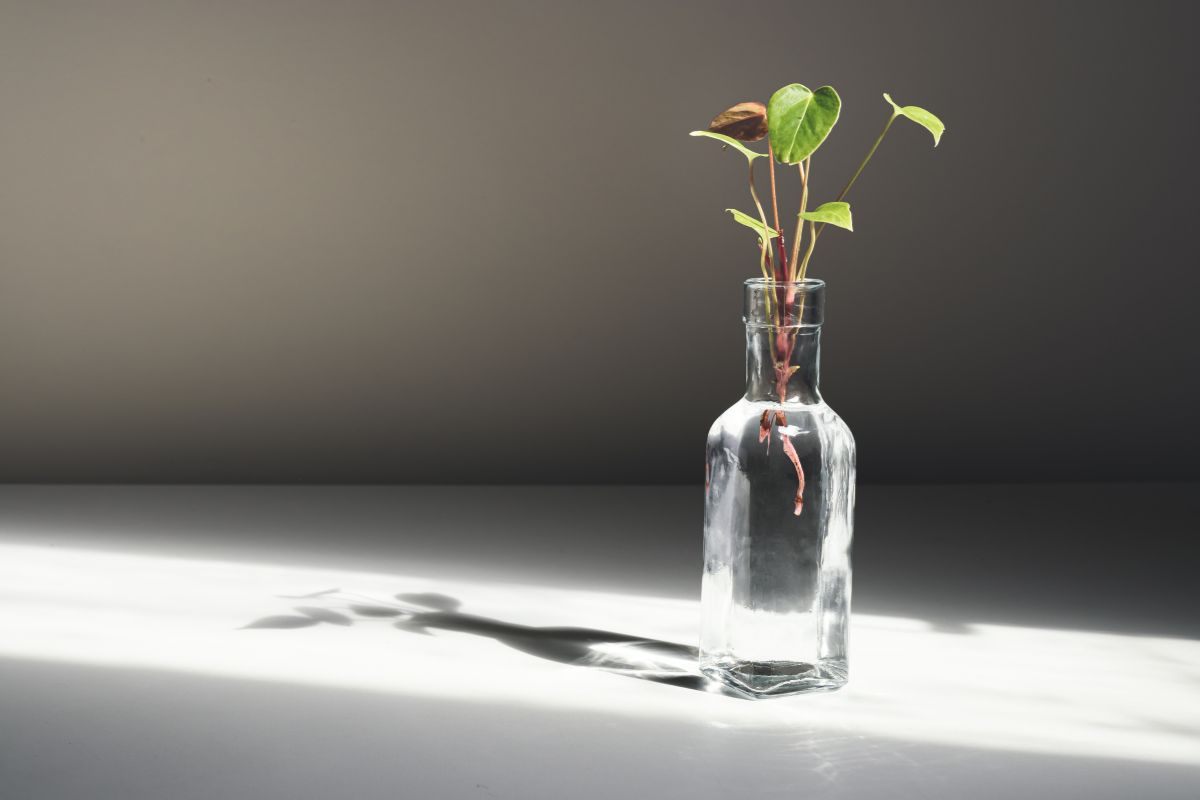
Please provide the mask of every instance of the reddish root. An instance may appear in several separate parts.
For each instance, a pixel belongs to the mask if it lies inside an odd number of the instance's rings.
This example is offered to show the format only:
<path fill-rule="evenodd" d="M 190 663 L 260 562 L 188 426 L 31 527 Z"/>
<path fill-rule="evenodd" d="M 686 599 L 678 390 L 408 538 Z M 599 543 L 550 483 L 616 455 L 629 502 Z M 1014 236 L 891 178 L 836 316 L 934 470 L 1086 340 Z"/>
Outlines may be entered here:
<path fill-rule="evenodd" d="M 769 453 L 770 440 L 769 439 L 771 427 L 770 415 L 770 411 L 764 411 L 760 419 L 759 438 L 760 443 L 766 442 L 767 446 L 767 452 Z"/>
<path fill-rule="evenodd" d="M 794 515 L 799 516 L 803 509 L 803 496 L 806 484 L 805 474 L 797 452 L 790 438 L 782 429 L 788 425 L 786 414 L 782 411 L 766 411 L 761 414 L 759 429 L 759 443 L 765 442 L 769 454 L 770 440 L 770 432 L 773 425 L 779 426 L 784 452 L 796 470 L 797 478 L 797 489 L 794 502 Z M 706 473 L 706 489 L 707 487 L 707 471 Z"/>
<path fill-rule="evenodd" d="M 782 436 L 784 452 L 795 467 L 798 482 L 795 498 L 794 515 L 798 516 L 802 513 L 803 507 L 803 496 L 805 488 L 805 475 L 797 453 L 791 440 L 787 435 Z"/>

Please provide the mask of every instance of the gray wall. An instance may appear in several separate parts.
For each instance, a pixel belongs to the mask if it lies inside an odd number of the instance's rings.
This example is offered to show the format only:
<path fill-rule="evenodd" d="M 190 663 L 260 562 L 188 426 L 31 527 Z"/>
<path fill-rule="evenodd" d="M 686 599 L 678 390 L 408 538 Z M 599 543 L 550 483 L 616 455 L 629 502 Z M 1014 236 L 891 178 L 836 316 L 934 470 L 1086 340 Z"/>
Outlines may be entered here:
<path fill-rule="evenodd" d="M 828 280 L 824 393 L 857 432 L 863 478 L 879 481 L 1198 478 L 1197 322 L 1195 13 L 1193 4 L 999 3 L 704 3 L 0 2 L 0 481 L 698 481 L 706 426 L 742 389 L 739 281 L 757 271 L 752 244 L 721 209 L 749 206 L 737 157 L 684 135 L 729 103 L 766 96 L 784 82 L 835 83 L 845 100 L 841 123 L 813 166 L 817 199 L 834 194 L 886 117 L 881 90 L 941 113 L 950 129 L 936 152 L 921 129 L 898 126 L 853 194 L 857 232 L 823 236 L 812 273 Z"/>

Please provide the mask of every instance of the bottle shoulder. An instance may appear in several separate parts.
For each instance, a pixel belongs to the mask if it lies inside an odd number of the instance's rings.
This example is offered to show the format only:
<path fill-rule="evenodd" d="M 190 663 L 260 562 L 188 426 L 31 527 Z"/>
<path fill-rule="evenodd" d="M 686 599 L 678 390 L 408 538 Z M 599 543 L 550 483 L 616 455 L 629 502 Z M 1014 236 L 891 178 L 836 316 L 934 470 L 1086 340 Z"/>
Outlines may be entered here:
<path fill-rule="evenodd" d="M 811 404 L 762 401 L 753 401 L 743 397 L 719 415 L 710 428 L 709 436 L 726 435 L 743 436 L 758 429 L 764 416 L 774 419 L 776 414 L 780 414 L 785 423 L 802 430 L 817 429 L 843 437 L 853 444 L 853 437 L 848 426 L 834 410 L 823 401 Z"/>
<path fill-rule="evenodd" d="M 771 401 L 755 401 L 743 397 L 728 408 L 717 418 L 717 422 L 724 420 L 740 420 L 760 417 L 764 412 L 771 413 L 781 412 L 787 416 L 818 418 L 823 421 L 842 421 L 836 411 L 823 400 L 816 403 L 782 403 Z"/>

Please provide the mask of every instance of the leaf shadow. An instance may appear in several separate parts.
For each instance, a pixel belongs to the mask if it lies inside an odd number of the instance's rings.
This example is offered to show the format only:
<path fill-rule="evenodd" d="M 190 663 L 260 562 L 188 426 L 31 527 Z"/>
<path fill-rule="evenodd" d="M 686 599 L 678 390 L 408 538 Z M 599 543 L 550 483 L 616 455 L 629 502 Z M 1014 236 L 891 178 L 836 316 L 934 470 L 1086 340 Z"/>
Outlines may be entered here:
<path fill-rule="evenodd" d="M 261 618 L 242 627 L 241 630 L 256 629 L 294 629 L 314 626 L 320 624 L 318 620 L 305 616 L 278 615 Z"/>
<path fill-rule="evenodd" d="M 630 634 L 584 627 L 542 627 L 526 625 L 460 611 L 462 602 L 441 592 L 397 593 L 395 598 L 408 606 L 404 607 L 375 603 L 349 603 L 345 609 L 362 622 L 391 619 L 394 628 L 410 634 L 427 635 L 443 632 L 473 635 L 488 638 L 513 649 L 538 658 L 570 666 L 599 670 L 666 685 L 746 699 L 744 696 L 701 674 L 698 669 L 698 649 L 693 646 Z M 244 629 L 296 629 L 327 623 L 345 626 L 353 625 L 354 619 L 339 611 L 306 606 L 296 608 L 300 615 L 270 616 L 251 623 Z M 334 599 L 331 591 L 307 597 L 325 596 Z"/>

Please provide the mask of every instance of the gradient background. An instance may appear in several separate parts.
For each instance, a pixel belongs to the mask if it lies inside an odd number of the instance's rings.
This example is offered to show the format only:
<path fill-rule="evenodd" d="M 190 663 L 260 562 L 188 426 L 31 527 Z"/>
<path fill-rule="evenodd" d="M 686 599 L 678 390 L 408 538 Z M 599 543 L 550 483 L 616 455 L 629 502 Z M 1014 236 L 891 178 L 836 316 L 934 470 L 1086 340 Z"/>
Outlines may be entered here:
<path fill-rule="evenodd" d="M 816 199 L 830 199 L 874 138 L 888 111 L 879 92 L 935 110 L 949 126 L 937 151 L 919 127 L 898 124 L 852 195 L 858 231 L 824 238 L 811 273 L 829 281 L 823 389 L 856 433 L 866 482 L 1197 479 L 1197 434 L 1196 193 L 1195 6 L 1190 4 L 755 3 L 753 9 L 734 3 L 259 2 L 0 3 L 0 481 L 137 482 L 700 482 L 703 434 L 743 388 L 739 282 L 757 271 L 753 245 L 721 209 L 749 206 L 740 159 L 685 135 L 737 100 L 762 99 L 782 83 L 835 84 L 845 100 L 841 123 L 814 163 Z"/>
<path fill-rule="evenodd" d="M 226 0 L 0 1 L 0 797 L 13 800 L 629 798 L 765 797 L 1012 800 L 1027 797 L 1181 800 L 1200 798 L 1200 615 L 1196 615 L 1197 375 L 1197 5 L 1180 3 L 414 2 Z M 850 692 L 749 705 L 703 691 L 690 656 L 667 686 L 632 655 L 625 676 L 602 669 L 604 653 L 636 636 L 685 649 L 697 639 L 704 433 L 744 389 L 740 282 L 758 271 L 753 241 L 722 209 L 749 206 L 742 159 L 687 135 L 724 108 L 794 81 L 839 88 L 843 118 L 814 163 L 814 201 L 832 199 L 887 119 L 881 92 L 941 114 L 949 130 L 935 151 L 925 130 L 900 121 L 852 194 L 857 231 L 823 237 L 811 273 L 828 281 L 823 392 L 856 432 L 861 482 L 856 510 L 854 676 Z M 448 595 L 491 625 L 416 637 L 385 619 L 313 623 L 311 593 L 337 587 L 375 601 L 419 591 Z M 508 484 L 496 486 L 35 485 L 70 483 Z M 247 624 L 302 613 L 304 627 Z"/>

